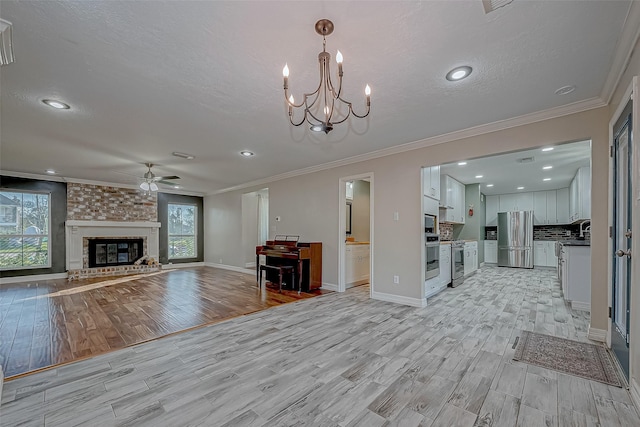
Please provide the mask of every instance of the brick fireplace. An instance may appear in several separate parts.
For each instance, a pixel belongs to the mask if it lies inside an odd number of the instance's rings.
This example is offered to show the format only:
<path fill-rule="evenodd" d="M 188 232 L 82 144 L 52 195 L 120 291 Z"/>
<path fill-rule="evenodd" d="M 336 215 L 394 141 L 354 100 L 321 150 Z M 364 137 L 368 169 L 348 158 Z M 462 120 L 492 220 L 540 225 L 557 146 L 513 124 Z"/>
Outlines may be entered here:
<path fill-rule="evenodd" d="M 156 222 L 157 214 L 156 194 L 147 195 L 135 189 L 103 186 L 79 183 L 69 183 L 67 187 L 67 220 L 65 224 L 66 252 L 66 264 L 69 280 L 92 277 L 135 274 L 160 271 L 161 265 L 108 265 L 93 267 L 89 266 L 89 239 L 125 240 L 141 239 L 143 243 L 142 255 L 158 260 L 159 256 L 159 234 L 160 222 Z"/>

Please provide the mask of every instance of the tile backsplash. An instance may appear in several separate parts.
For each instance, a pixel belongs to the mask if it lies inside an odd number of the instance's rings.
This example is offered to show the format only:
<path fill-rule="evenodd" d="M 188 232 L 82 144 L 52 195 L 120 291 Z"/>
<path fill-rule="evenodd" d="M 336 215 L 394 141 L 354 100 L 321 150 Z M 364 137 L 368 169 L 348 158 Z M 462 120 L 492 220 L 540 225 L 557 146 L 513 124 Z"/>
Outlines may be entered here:
<path fill-rule="evenodd" d="M 440 240 L 443 241 L 449 241 L 453 240 L 453 224 L 449 223 L 439 223 L 439 228 Z"/>
<path fill-rule="evenodd" d="M 579 237 L 580 226 L 577 224 L 575 225 L 546 225 L 534 226 L 534 240 L 573 240 Z M 485 227 L 485 240 L 497 240 L 497 227 L 493 226 Z M 585 239 L 590 241 L 590 233 L 585 233 Z M 566 235 L 568 231 L 570 234 Z"/>

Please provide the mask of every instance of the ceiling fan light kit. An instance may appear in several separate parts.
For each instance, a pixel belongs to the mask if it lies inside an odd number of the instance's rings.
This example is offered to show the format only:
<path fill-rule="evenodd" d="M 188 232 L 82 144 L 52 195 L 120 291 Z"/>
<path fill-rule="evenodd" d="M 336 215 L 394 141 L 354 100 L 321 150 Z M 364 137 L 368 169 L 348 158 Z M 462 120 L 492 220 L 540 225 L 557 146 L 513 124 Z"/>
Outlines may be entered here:
<path fill-rule="evenodd" d="M 143 181 L 139 186 L 143 191 L 148 192 L 154 192 L 159 191 L 158 182 L 176 187 L 176 185 L 173 183 L 166 180 L 170 180 L 181 179 L 177 176 L 157 176 L 151 171 L 152 163 L 145 163 L 148 169 L 146 173 L 142 177 Z"/>
<path fill-rule="evenodd" d="M 338 66 L 338 84 L 335 88 L 331 79 L 330 64 L 331 56 L 326 50 L 326 37 L 334 31 L 334 25 L 329 19 L 321 19 L 315 23 L 315 31 L 323 37 L 323 51 L 319 53 L 318 58 L 320 66 L 320 81 L 316 90 L 310 93 L 305 93 L 302 102 L 296 104 L 293 95 L 289 94 L 288 85 L 289 69 L 286 63 L 283 69 L 284 87 L 284 94 L 288 109 L 289 120 L 292 125 L 299 126 L 306 122 L 310 125 L 312 131 L 329 133 L 336 124 L 343 123 L 352 115 L 358 118 L 364 118 L 368 116 L 370 111 L 370 98 L 371 90 L 368 83 L 365 88 L 366 104 L 366 111 L 362 116 L 353 111 L 352 103 L 341 97 L 343 70 L 342 66 L 343 58 L 341 52 L 337 51 L 336 59 Z M 299 122 L 294 121 L 294 109 L 303 109 L 303 115 Z M 346 112 L 339 113 L 340 107 L 346 108 Z"/>

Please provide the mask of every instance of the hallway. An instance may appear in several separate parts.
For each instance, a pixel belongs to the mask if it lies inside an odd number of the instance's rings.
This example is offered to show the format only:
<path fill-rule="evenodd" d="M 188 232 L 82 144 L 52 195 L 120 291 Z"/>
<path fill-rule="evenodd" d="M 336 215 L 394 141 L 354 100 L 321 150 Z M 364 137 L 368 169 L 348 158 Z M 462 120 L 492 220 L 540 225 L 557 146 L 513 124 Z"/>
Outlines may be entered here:
<path fill-rule="evenodd" d="M 368 299 L 369 286 L 360 286 L 341 294 L 333 293 L 284 305 L 89 359 L 5 383 L 1 411 L 3 425 L 68 425 L 72 420 L 75 424 L 180 426 L 185 425 L 274 426 L 302 425 L 323 426 L 605 426 L 610 427 L 640 425 L 640 420 L 626 390 L 514 361 L 512 345 L 522 328 L 586 342 L 589 313 L 571 310 L 562 299 L 554 271 L 485 267 L 457 288 L 444 290 L 421 309 Z"/>

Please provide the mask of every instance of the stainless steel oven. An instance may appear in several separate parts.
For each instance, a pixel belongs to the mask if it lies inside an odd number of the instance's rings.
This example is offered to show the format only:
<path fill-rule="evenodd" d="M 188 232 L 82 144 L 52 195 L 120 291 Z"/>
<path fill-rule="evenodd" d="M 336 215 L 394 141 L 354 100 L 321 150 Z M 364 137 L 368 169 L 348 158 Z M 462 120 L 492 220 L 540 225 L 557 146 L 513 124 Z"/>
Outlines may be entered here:
<path fill-rule="evenodd" d="M 440 259 L 440 239 L 438 234 L 430 233 L 425 233 L 425 281 L 439 276 L 440 272 L 439 257 Z"/>
<path fill-rule="evenodd" d="M 451 259 L 452 273 L 452 279 L 451 286 L 455 287 L 463 283 L 464 279 L 464 241 L 453 241 L 452 244 L 452 255 Z"/>

